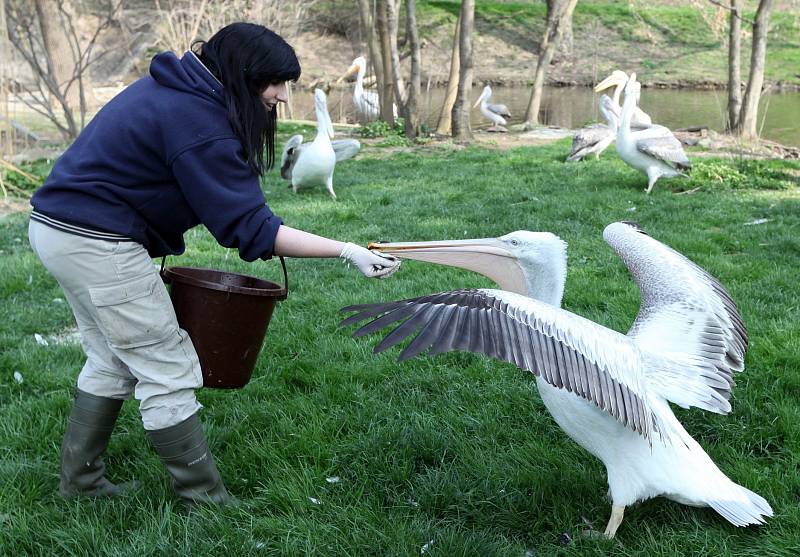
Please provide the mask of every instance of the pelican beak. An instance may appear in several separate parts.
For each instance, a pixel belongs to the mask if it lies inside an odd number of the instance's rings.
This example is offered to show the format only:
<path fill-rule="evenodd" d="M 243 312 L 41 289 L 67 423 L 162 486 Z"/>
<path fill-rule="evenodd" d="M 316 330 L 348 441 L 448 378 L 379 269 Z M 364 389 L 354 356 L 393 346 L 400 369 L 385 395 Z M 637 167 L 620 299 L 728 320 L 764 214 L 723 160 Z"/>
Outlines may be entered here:
<path fill-rule="evenodd" d="M 473 108 L 478 107 L 484 97 L 484 94 L 480 94 L 482 95 L 478 98 L 473 106 Z"/>
<path fill-rule="evenodd" d="M 352 64 L 348 69 L 342 76 L 337 79 L 336 83 L 339 84 L 346 78 L 355 73 L 359 71 L 360 68 L 358 64 Z"/>
<path fill-rule="evenodd" d="M 610 104 L 607 108 L 617 119 L 621 119 L 621 112 L 616 104 Z"/>
<path fill-rule="evenodd" d="M 612 74 L 599 83 L 594 89 L 595 92 L 599 92 L 615 86 L 619 84 L 618 78 L 613 74 Z"/>
<path fill-rule="evenodd" d="M 507 247 L 505 243 L 496 238 L 485 238 L 481 239 L 450 240 L 440 241 L 381 243 L 370 243 L 368 248 L 403 259 L 411 259 L 474 271 L 487 277 L 504 289 L 516 292 L 526 292 L 526 281 L 516 257 Z"/>

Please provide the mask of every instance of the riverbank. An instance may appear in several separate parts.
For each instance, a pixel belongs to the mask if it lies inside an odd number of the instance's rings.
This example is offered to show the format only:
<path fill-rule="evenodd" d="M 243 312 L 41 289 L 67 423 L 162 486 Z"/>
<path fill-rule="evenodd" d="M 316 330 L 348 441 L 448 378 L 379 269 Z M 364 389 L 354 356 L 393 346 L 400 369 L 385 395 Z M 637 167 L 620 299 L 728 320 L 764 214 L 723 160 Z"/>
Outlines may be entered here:
<path fill-rule="evenodd" d="M 573 46 L 569 54 L 559 53 L 548 70 L 547 83 L 554 86 L 594 85 L 614 69 L 636 72 L 644 87 L 708 89 L 727 88 L 727 12 L 712 5 L 689 0 L 657 1 L 584 0 L 578 3 L 573 20 Z M 533 79 L 544 22 L 545 6 L 543 2 L 480 1 L 476 4 L 473 56 L 475 86 L 482 84 L 529 86 Z M 766 64 L 766 86 L 774 90 L 800 91 L 800 3 L 795 0 L 778 0 L 772 14 Z M 421 70 L 423 87 L 447 84 L 453 33 L 460 3 L 454 0 L 420 0 L 417 4 L 422 50 Z M 354 57 L 363 53 L 357 43 L 341 35 L 315 33 L 302 33 L 294 42 L 303 65 L 304 76 L 298 86 L 309 87 L 321 82 L 332 82 L 342 74 Z M 745 33 L 742 44 L 742 77 L 747 78 L 750 48 L 749 34 Z M 747 1 L 745 17 L 752 19 L 755 2 Z"/>

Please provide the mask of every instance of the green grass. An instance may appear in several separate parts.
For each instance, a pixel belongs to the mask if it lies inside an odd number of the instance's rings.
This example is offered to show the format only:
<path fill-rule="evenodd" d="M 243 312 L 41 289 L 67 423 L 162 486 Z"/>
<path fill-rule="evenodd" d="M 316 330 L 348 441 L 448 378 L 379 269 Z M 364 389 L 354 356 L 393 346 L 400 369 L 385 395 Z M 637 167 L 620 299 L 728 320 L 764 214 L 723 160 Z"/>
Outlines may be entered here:
<path fill-rule="evenodd" d="M 409 262 L 388 281 L 369 281 L 337 260 L 289 260 L 290 295 L 276 311 L 251 384 L 239 391 L 201 390 L 202 418 L 226 485 L 243 502 L 239 508 L 206 509 L 188 516 L 179 511 L 164 471 L 142 432 L 135 401 L 126 403 L 107 456 L 108 475 L 115 482 L 137 477 L 145 486 L 131 496 L 112 501 L 63 501 L 57 496 L 59 448 L 72 390 L 84 357 L 78 344 L 52 342 L 74 326 L 58 286 L 27 247 L 25 214 L 0 219 L 0 555 L 419 555 L 424 543 L 435 540 L 426 555 L 524 556 L 529 549 L 540 555 L 794 555 L 800 545 L 799 407 L 800 331 L 797 296 L 800 219 L 799 164 L 696 158 L 696 176 L 688 181 L 660 181 L 651 197 L 644 196 L 645 179 L 608 152 L 599 162 L 563 164 L 567 140 L 547 146 L 506 151 L 431 145 L 410 152 L 372 148 L 336 168 L 337 203 L 318 188 L 293 194 L 273 171 L 264 184 L 271 207 L 292 226 L 356 242 L 496 236 L 517 229 L 553 231 L 569 242 L 570 267 L 564 305 L 572 311 L 618 330 L 626 330 L 638 309 L 638 294 L 623 265 L 601 238 L 602 227 L 616 220 L 636 220 L 654 237 L 683 252 L 726 284 L 749 326 L 751 342 L 746 371 L 737 378 L 732 415 L 720 416 L 695 410 L 678 412 L 680 419 L 727 475 L 769 499 L 777 515 L 763 528 L 736 529 L 710 510 L 690 508 L 659 498 L 630 509 L 614 542 L 582 537 L 586 519 L 602 530 L 610 512 L 603 466 L 565 436 L 546 413 L 531 378 L 508 365 L 473 355 L 455 353 L 396 364 L 397 349 L 375 357 L 371 351 L 378 337 L 355 340 L 337 326 L 344 305 L 404 298 L 452 288 L 490 285 L 484 278 L 467 272 Z M 278 262 L 243 263 L 200 228 L 187 232 L 187 253 L 167 264 L 213 267 L 278 279 Z M 52 341 L 45 347 L 34 341 L 35 332 Z M 677 195 L 673 192 L 699 187 L 695 194 Z M 763 217 L 767 223 L 749 226 L 743 224 Z M 12 378 L 14 370 L 23 374 L 22 385 Z M 563 531 L 573 540 L 561 545 Z"/>

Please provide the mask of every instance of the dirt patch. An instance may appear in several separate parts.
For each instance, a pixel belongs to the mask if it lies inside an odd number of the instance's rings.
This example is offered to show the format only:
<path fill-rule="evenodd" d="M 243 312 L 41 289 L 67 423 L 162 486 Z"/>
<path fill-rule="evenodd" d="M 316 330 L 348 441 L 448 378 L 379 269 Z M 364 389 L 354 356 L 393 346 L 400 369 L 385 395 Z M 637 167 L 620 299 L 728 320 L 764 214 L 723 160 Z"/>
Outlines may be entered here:
<path fill-rule="evenodd" d="M 26 211 L 30 210 L 31 206 L 27 199 L 19 199 L 10 197 L 6 199 L 0 199 L 0 219 L 4 218 L 8 215 L 14 213 Z"/>

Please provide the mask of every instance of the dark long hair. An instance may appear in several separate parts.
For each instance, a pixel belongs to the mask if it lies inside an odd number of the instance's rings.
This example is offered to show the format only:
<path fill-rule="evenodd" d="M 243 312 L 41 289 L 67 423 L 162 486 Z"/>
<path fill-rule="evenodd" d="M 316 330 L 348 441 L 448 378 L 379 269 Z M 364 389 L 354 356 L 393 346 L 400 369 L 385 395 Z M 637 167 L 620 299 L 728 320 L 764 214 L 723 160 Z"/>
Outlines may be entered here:
<path fill-rule="evenodd" d="M 230 124 L 242 144 L 248 165 L 259 176 L 273 166 L 275 158 L 275 139 L 277 107 L 268 112 L 261 100 L 261 93 L 271 84 L 297 80 L 302 72 L 293 48 L 277 34 L 263 26 L 251 23 L 237 22 L 222 28 L 206 41 L 196 41 L 191 48 L 202 62 L 222 83 Z"/>

